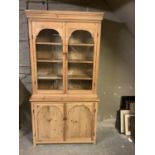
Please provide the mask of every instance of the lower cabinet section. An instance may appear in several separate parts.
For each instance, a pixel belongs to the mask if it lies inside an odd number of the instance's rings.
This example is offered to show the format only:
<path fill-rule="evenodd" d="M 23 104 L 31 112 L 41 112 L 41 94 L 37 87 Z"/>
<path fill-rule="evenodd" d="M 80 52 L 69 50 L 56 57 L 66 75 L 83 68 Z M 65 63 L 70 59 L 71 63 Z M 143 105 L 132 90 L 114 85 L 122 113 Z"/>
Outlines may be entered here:
<path fill-rule="evenodd" d="M 96 118 L 97 102 L 69 102 L 65 103 L 55 102 L 32 102 L 31 105 L 32 110 L 32 114 L 33 138 L 34 144 L 39 143 L 95 143 L 96 139 Z"/>

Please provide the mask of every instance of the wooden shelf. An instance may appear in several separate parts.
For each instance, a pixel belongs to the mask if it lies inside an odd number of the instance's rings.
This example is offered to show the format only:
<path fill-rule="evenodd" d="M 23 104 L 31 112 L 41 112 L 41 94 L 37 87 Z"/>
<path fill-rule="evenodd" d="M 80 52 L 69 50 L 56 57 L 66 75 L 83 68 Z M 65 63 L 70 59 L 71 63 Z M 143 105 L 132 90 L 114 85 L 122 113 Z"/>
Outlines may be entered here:
<path fill-rule="evenodd" d="M 92 64 L 94 62 L 90 60 L 70 60 L 67 62 L 72 63 L 88 63 Z M 43 59 L 38 59 L 37 62 L 45 62 L 49 63 L 47 62 L 56 63 L 62 63 L 62 60 L 55 60 L 57 59 L 53 60 Z"/>
<path fill-rule="evenodd" d="M 45 62 L 49 63 L 47 62 L 54 63 L 62 63 L 62 60 L 55 60 L 57 59 L 53 60 L 42 59 L 38 59 L 37 62 Z"/>
<path fill-rule="evenodd" d="M 68 79 L 71 80 L 92 80 L 92 78 L 91 77 L 87 77 L 81 76 L 82 77 L 78 76 L 69 76 Z"/>
<path fill-rule="evenodd" d="M 62 43 L 49 42 L 36 42 L 37 45 L 62 45 Z"/>
<path fill-rule="evenodd" d="M 68 60 L 69 63 L 88 63 L 92 64 L 94 62 L 90 60 Z"/>
<path fill-rule="evenodd" d="M 95 45 L 93 44 L 87 44 L 83 43 L 75 44 L 71 43 L 73 44 L 69 44 L 69 46 L 88 46 L 93 47 Z"/>
<path fill-rule="evenodd" d="M 62 77 L 58 76 L 38 76 L 38 79 L 41 80 L 53 80 L 62 79 Z"/>
<path fill-rule="evenodd" d="M 62 43 L 48 42 L 36 42 L 37 45 L 62 45 Z M 88 46 L 93 47 L 95 45 L 93 44 L 88 44 L 81 43 L 77 44 L 70 44 L 67 46 Z"/>

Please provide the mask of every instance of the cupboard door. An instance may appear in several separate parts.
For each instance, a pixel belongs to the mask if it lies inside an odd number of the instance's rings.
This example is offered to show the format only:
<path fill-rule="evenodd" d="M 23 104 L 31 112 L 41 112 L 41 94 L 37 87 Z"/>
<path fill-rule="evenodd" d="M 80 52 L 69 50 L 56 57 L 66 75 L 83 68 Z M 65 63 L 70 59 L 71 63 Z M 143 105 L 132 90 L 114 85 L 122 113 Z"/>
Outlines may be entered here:
<path fill-rule="evenodd" d="M 36 75 L 37 83 L 36 81 L 37 90 L 41 92 L 48 92 L 50 91 L 58 93 L 59 92 L 64 92 L 64 79 L 65 75 L 63 73 L 64 68 L 63 49 L 63 32 L 62 23 L 48 22 L 34 22 L 33 25 L 33 30 L 35 35 L 34 46 L 34 55 L 36 67 Z"/>
<path fill-rule="evenodd" d="M 46 104 L 39 104 L 35 105 L 35 123 L 37 136 L 37 140 L 40 141 L 52 141 L 50 142 L 59 141 L 63 141 L 63 130 L 64 126 L 63 115 L 63 104 L 48 104 L 44 103 Z"/>
<path fill-rule="evenodd" d="M 68 92 L 79 92 L 79 93 L 93 90 L 93 75 L 94 69 L 95 43 L 96 31 L 95 26 L 97 25 L 90 23 L 70 23 L 66 24 L 66 40 L 68 57 L 67 58 L 68 65 L 67 70 L 67 76 L 68 82 L 67 80 L 68 88 Z"/>
<path fill-rule="evenodd" d="M 67 103 L 66 108 L 66 116 L 67 118 L 65 126 L 66 126 L 65 131 L 65 137 L 66 141 L 80 142 L 93 141 L 94 135 L 94 125 L 95 117 L 94 113 L 95 107 L 95 103 Z"/>
<path fill-rule="evenodd" d="M 62 40 L 58 32 L 52 29 L 45 29 L 40 32 L 39 33 L 36 40 L 36 44 L 37 62 L 37 73 L 38 89 L 41 90 L 63 90 L 63 69 L 62 46 Z"/>

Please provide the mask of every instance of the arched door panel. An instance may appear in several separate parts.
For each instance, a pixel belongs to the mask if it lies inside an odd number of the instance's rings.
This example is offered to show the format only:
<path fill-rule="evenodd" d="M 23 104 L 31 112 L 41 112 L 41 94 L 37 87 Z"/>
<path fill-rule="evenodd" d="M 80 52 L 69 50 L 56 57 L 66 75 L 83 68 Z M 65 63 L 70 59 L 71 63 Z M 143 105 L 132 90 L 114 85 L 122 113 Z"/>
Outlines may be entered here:
<path fill-rule="evenodd" d="M 67 106 L 67 112 L 66 116 L 67 116 L 66 124 L 66 128 L 65 133 L 66 141 L 70 141 L 87 140 L 91 140 L 93 138 L 94 124 L 94 114 L 93 105 L 92 103 L 88 104 L 77 103 L 71 104 L 68 103 Z"/>
<path fill-rule="evenodd" d="M 37 136 L 37 140 L 47 140 L 54 141 L 63 140 L 63 128 L 64 124 L 63 119 L 63 104 L 51 104 L 47 105 L 36 105 L 36 116 Z"/>
<path fill-rule="evenodd" d="M 45 91 L 43 90 L 58 91 L 62 91 L 62 93 L 64 88 L 63 83 L 64 83 L 63 80 L 64 75 L 63 74 L 63 42 L 59 32 L 53 29 L 42 29 L 38 34 L 36 38 L 36 47 L 37 73 L 37 82 L 38 90 Z"/>
<path fill-rule="evenodd" d="M 68 42 L 68 76 L 68 90 L 71 91 L 81 90 L 88 91 L 88 90 L 91 91 L 92 90 L 93 80 L 93 75 L 94 57 L 94 39 L 91 32 L 86 30 L 80 29 L 78 30 L 74 30 L 70 35 Z"/>

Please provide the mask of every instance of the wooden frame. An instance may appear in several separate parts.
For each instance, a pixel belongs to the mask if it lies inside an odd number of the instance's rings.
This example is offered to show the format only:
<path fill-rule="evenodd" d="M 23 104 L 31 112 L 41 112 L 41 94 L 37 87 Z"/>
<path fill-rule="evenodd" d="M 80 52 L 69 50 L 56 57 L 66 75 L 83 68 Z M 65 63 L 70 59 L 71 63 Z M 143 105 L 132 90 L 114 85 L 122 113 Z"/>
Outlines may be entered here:
<path fill-rule="evenodd" d="M 125 115 L 127 114 L 131 114 L 131 111 L 129 110 L 120 110 L 120 133 L 124 133 L 125 131 Z"/>
<path fill-rule="evenodd" d="M 99 63 L 99 57 L 101 25 L 101 21 L 103 18 L 104 12 L 91 12 L 69 11 L 50 11 L 26 10 L 26 15 L 28 19 L 29 31 L 30 52 L 32 80 L 32 95 L 30 99 L 32 116 L 33 140 L 33 144 L 46 143 L 96 143 L 96 132 L 97 110 L 99 99 L 96 91 L 97 89 L 97 82 Z M 62 62 L 62 74 L 57 72 L 61 69 L 55 67 Z M 58 50 L 62 58 L 61 61 L 59 58 L 51 55 L 58 54 Z M 70 58 L 72 54 L 76 54 L 77 51 L 76 59 Z M 60 110 L 63 115 L 63 122 L 60 116 Z M 83 115 L 83 119 L 79 118 Z M 74 46 L 74 51 L 71 50 Z M 71 110 L 70 114 L 67 112 Z M 54 40 L 51 39 L 55 36 Z M 66 118 L 70 120 L 68 122 Z M 61 85 L 63 86 L 61 90 Z M 50 114 L 53 113 L 53 116 Z M 74 71 L 74 73 L 70 74 Z"/>
<path fill-rule="evenodd" d="M 49 10 L 47 11 L 43 10 L 45 11 L 35 10 L 26 10 L 26 16 L 30 19 L 41 19 L 43 21 L 47 19 L 48 19 L 48 21 L 52 19 L 52 20 L 59 21 L 80 21 L 97 22 L 101 22 L 101 21 L 103 18 L 104 13 L 102 12 L 96 12 L 92 11 L 94 12 L 88 11 L 49 11 Z"/>
<path fill-rule="evenodd" d="M 130 129 L 131 125 L 132 125 L 130 121 L 128 120 L 132 117 L 136 117 L 135 116 L 134 114 L 125 114 L 125 135 L 130 136 L 128 135 L 132 135 L 132 133 Z"/>

